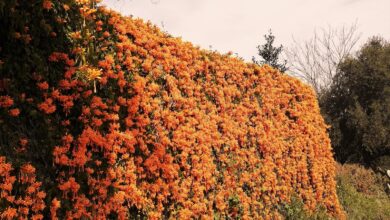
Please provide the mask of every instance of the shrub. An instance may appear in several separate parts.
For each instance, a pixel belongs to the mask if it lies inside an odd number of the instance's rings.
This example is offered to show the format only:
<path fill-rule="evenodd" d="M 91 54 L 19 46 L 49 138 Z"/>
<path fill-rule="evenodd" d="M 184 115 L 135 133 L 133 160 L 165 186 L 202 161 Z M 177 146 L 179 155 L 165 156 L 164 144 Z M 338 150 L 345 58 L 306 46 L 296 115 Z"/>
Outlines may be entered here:
<path fill-rule="evenodd" d="M 337 192 L 341 203 L 349 219 L 390 219 L 390 199 L 384 190 L 382 183 L 382 177 L 378 177 L 372 170 L 363 168 L 359 165 L 351 165 L 338 165 L 337 186 Z"/>
<path fill-rule="evenodd" d="M 358 164 L 345 164 L 343 165 L 337 164 L 337 170 L 336 172 L 339 179 L 343 179 L 344 181 L 348 181 L 348 184 L 352 185 L 357 191 L 366 195 L 379 196 L 383 196 L 383 192 L 385 191 L 385 177 L 380 174 L 375 173 L 372 169 L 366 168 Z"/>

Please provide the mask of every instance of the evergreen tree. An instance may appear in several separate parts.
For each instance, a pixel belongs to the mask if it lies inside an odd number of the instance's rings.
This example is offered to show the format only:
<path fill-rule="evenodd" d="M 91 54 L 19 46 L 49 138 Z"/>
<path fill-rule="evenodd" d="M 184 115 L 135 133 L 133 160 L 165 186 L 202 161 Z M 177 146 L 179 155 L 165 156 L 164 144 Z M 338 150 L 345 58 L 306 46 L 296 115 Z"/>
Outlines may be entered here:
<path fill-rule="evenodd" d="M 264 36 L 266 43 L 262 45 L 258 45 L 257 47 L 258 51 L 258 55 L 260 56 L 260 60 L 256 60 L 256 58 L 252 56 L 252 61 L 258 65 L 262 65 L 266 64 L 275 68 L 283 72 L 287 71 L 288 69 L 286 66 L 287 61 L 285 60 L 282 62 L 279 61 L 279 56 L 281 55 L 283 48 L 282 44 L 278 47 L 273 46 L 274 40 L 275 40 L 275 36 L 273 35 L 271 30 L 269 30 L 269 34 Z"/>

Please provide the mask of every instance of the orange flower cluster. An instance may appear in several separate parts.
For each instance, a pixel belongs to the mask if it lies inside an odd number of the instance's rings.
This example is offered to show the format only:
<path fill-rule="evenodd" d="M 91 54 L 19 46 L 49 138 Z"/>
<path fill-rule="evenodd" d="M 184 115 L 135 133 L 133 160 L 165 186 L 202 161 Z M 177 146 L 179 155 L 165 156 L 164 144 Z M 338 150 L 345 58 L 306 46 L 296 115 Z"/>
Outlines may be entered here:
<path fill-rule="evenodd" d="M 14 100 L 9 96 L 0 96 L 0 109 L 2 108 L 9 109 L 8 112 L 8 114 L 12 117 L 16 117 L 20 114 L 20 110 L 18 108 L 14 108 L 10 109 L 9 108 L 14 105 Z"/>
<path fill-rule="evenodd" d="M 47 114 L 51 114 L 51 113 L 55 112 L 56 108 L 57 107 L 53 104 L 53 100 L 52 98 L 48 98 L 43 102 L 38 105 L 38 107 L 39 109 Z"/>
<path fill-rule="evenodd" d="M 16 117 L 20 114 L 20 110 L 17 108 L 13 109 L 11 109 L 9 110 L 9 114 L 14 117 Z"/>
<path fill-rule="evenodd" d="M 43 3 L 42 7 L 47 10 L 49 10 L 53 7 L 53 3 L 49 0 L 44 0 Z"/>
<path fill-rule="evenodd" d="M 6 204 L 6 208 L 4 210 L 0 210 L 0 218 L 3 219 L 35 219 L 33 220 L 43 219 L 43 215 L 41 214 L 45 207 L 44 199 L 46 196 L 45 192 L 39 190 L 41 183 L 36 181 L 35 172 L 35 168 L 29 164 L 25 164 L 20 168 L 20 172 L 18 178 L 17 178 L 10 173 L 13 171 L 11 164 L 5 162 L 5 157 L 0 157 L 0 191 L 1 189 L 0 197 L 1 205 Z M 16 196 L 12 194 L 13 186 L 13 185 L 17 183 L 21 189 L 21 184 L 25 190 L 20 192 Z"/>
<path fill-rule="evenodd" d="M 14 103 L 14 100 L 9 96 L 0 96 L 0 107 L 3 108 L 7 108 L 11 107 Z"/>
<path fill-rule="evenodd" d="M 75 73 L 80 69 L 70 57 L 76 54 L 53 53 L 49 58 L 52 63 L 63 62 L 65 67 L 63 79 L 54 83 L 37 82 L 37 88 L 43 95 L 36 100 L 44 100 L 36 105 L 42 112 L 62 117 L 65 133 L 57 146 L 53 146 L 53 164 L 59 171 L 54 180 L 60 193 L 48 204 L 52 218 L 74 218 L 101 219 L 115 217 L 119 219 L 137 218 L 162 219 L 168 218 L 189 219 L 193 218 L 210 219 L 216 218 L 271 219 L 281 219 L 278 206 L 289 201 L 292 196 L 300 196 L 309 212 L 320 205 L 325 206 L 329 214 L 341 220 L 344 216 L 336 196 L 335 165 L 325 124 L 320 114 L 315 95 L 310 87 L 291 77 L 282 74 L 268 66 L 261 67 L 246 63 L 230 54 L 223 55 L 197 48 L 190 43 L 169 36 L 154 26 L 141 20 L 122 16 L 114 12 L 101 8 L 84 18 L 92 24 L 96 55 L 99 59 L 93 69 L 90 78 L 97 82 L 94 86 L 78 78 Z M 32 165 L 26 165 L 21 168 L 20 181 L 35 186 L 24 196 L 35 203 L 25 203 L 22 207 L 31 207 L 38 212 L 45 206 L 38 200 L 46 197 L 39 191 Z M 6 188 L 15 181 L 7 173 L 6 168 L 1 168 L 0 179 Z M 1 96 L 0 106 L 9 107 L 13 105 L 11 97 Z M 23 205 L 19 203 L 4 210 L 10 216 Z M 78 1 L 84 8 L 87 1 Z M 8 189 L 3 198 L 11 195 Z M 3 158 L 1 167 L 7 167 Z"/>
<path fill-rule="evenodd" d="M 85 80 L 91 81 L 100 78 L 101 72 L 99 69 L 88 66 L 89 65 L 85 65 L 79 68 L 79 69 L 81 76 L 87 79 Z"/>

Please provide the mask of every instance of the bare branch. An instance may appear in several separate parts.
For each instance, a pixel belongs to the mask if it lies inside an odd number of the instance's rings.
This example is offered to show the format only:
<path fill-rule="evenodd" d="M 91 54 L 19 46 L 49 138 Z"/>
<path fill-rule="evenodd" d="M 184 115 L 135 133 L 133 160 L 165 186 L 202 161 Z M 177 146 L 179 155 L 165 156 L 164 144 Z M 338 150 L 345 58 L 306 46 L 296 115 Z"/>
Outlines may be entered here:
<path fill-rule="evenodd" d="M 293 43 L 291 47 L 285 49 L 285 53 L 290 69 L 290 74 L 301 78 L 313 86 L 314 90 L 319 94 L 323 91 L 329 88 L 337 71 L 337 67 L 340 62 L 352 53 L 354 48 L 362 35 L 358 31 L 357 21 L 350 26 L 343 26 L 340 28 L 333 28 L 329 26 L 325 29 L 315 30 L 312 38 L 304 42 L 298 42 L 293 37 Z"/>

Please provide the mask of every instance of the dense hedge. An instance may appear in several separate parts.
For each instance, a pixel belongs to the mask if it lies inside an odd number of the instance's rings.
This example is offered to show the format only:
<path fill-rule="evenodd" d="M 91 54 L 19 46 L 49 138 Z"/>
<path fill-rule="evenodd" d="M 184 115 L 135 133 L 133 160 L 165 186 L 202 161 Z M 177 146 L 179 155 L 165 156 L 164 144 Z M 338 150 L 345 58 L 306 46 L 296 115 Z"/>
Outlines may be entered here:
<path fill-rule="evenodd" d="M 190 43 L 169 36 L 154 26 L 139 19 L 125 17 L 101 7 L 96 9 L 95 1 L 7 0 L 0 2 L 0 171 L 0 218 L 88 218 L 151 219 L 168 218 L 241 219 L 280 218 L 280 207 L 297 195 L 311 211 L 323 205 L 335 218 L 343 218 L 336 192 L 334 162 L 325 124 L 320 114 L 315 95 L 310 87 L 267 66 L 260 67 L 233 57 L 199 49 Z"/>

